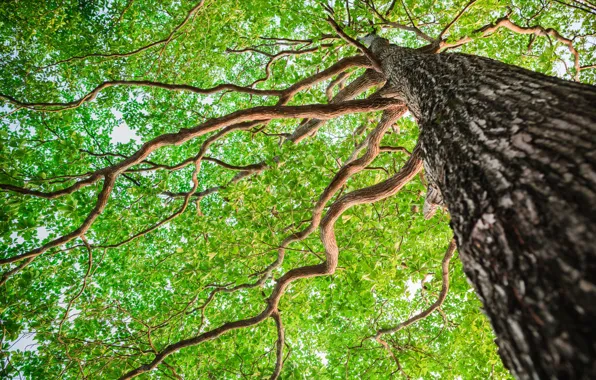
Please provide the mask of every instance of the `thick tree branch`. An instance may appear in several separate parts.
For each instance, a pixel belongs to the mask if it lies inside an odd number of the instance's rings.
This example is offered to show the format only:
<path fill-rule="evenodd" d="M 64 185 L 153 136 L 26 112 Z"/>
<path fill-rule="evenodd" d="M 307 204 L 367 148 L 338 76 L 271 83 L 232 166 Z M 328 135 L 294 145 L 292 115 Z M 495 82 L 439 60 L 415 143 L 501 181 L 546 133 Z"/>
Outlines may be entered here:
<path fill-rule="evenodd" d="M 271 295 L 267 300 L 267 307 L 259 314 L 253 317 L 226 323 L 218 327 L 200 334 L 194 337 L 176 342 L 165 347 L 150 363 L 142 365 L 124 374 L 120 379 L 124 380 L 133 378 L 154 369 L 168 357 L 184 348 L 198 345 L 206 341 L 214 339 L 226 333 L 237 329 L 246 328 L 259 324 L 274 313 L 281 298 L 288 286 L 293 282 L 297 280 L 333 274 L 337 266 L 337 259 L 338 249 L 327 245 L 331 242 L 323 238 L 324 227 L 322 226 L 322 239 L 326 247 L 326 262 L 316 265 L 305 266 L 293 269 L 289 271 L 277 280 Z M 333 228 L 334 221 L 346 210 L 353 205 L 367 203 L 383 199 L 388 196 L 395 194 L 400 189 L 422 168 L 419 149 L 415 149 L 412 155 L 400 172 L 390 179 L 372 187 L 356 191 L 345 196 L 332 205 L 325 219 L 327 223 L 325 228 Z"/>
<path fill-rule="evenodd" d="M 10 264 L 21 260 L 39 256 L 49 249 L 59 246 L 83 235 L 88 230 L 99 215 L 104 210 L 116 180 L 118 176 L 132 166 L 141 163 L 147 156 L 160 147 L 171 145 L 178 145 L 202 135 L 231 125 L 258 120 L 267 120 L 283 118 L 314 117 L 321 119 L 327 119 L 350 113 L 376 111 L 394 107 L 395 100 L 377 98 L 344 102 L 339 104 L 323 105 L 291 106 L 264 106 L 235 112 L 219 118 L 214 118 L 191 129 L 182 129 L 177 133 L 164 134 L 144 144 L 136 153 L 116 164 L 98 171 L 96 175 L 104 176 L 104 185 L 99 195 L 95 206 L 81 225 L 75 230 L 31 251 L 6 258 L 0 260 L 0 265 Z M 193 191 L 197 191 L 195 186 Z M 190 199 L 190 195 L 185 198 Z"/>
<path fill-rule="evenodd" d="M 25 259 L 33 258 L 39 256 L 49 249 L 60 246 L 76 238 L 80 237 L 87 232 L 95 220 L 101 213 L 104 209 L 106 205 L 116 180 L 116 175 L 105 175 L 103 187 L 99 194 L 95 205 L 82 224 L 78 228 L 71 232 L 47 243 L 40 247 L 25 253 L 2 259 L 0 259 L 0 265 L 4 265 L 16 262 Z"/>
<path fill-rule="evenodd" d="M 331 102 L 333 104 L 353 99 L 360 94 L 373 87 L 382 85 L 385 81 L 385 76 L 373 70 L 367 70 L 366 72 L 338 92 Z M 304 120 L 301 125 L 288 137 L 288 140 L 294 143 L 298 143 L 309 136 L 311 136 L 325 123 L 319 119 Z"/>

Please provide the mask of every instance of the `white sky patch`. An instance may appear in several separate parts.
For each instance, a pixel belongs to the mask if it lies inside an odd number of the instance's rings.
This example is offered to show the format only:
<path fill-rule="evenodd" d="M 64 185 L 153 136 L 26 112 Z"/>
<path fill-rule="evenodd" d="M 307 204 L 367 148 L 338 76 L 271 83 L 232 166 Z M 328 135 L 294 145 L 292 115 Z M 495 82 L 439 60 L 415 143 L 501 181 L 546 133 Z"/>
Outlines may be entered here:
<path fill-rule="evenodd" d="M 38 239 L 41 240 L 43 240 L 49 236 L 50 232 L 46 227 L 38 227 L 36 231 Z"/>
<path fill-rule="evenodd" d="M 565 66 L 561 61 L 557 60 L 553 65 L 553 68 L 558 77 L 564 77 L 567 73 Z"/>
<path fill-rule="evenodd" d="M 24 243 L 24 239 L 16 232 L 13 232 L 10 236 L 10 237 L 12 240 L 16 240 L 15 243 L 15 245 Z"/>
<path fill-rule="evenodd" d="M 14 108 L 8 104 L 6 104 L 1 106 L 0 107 L 0 111 L 2 114 L 7 113 L 8 113 L 14 110 Z"/>
<path fill-rule="evenodd" d="M 10 121 L 10 123 L 8 125 L 9 130 L 12 132 L 14 132 L 20 129 L 21 125 L 19 120 L 13 120 L 15 121 Z"/>
<path fill-rule="evenodd" d="M 215 98 L 213 96 L 209 95 L 200 100 L 201 103 L 207 105 L 211 105 L 215 102 Z"/>
<path fill-rule="evenodd" d="M 38 344 L 35 339 L 35 332 L 23 332 L 17 339 L 16 341 L 12 342 L 12 344 L 9 343 L 9 351 L 37 351 Z"/>
<path fill-rule="evenodd" d="M 170 291 L 168 292 L 174 293 L 174 288 L 173 288 L 170 280 L 168 279 L 167 278 L 167 282 L 165 287 L 163 288 L 167 291 Z"/>
<path fill-rule="evenodd" d="M 123 113 L 118 110 L 114 108 L 109 109 L 115 117 L 121 123 L 111 132 L 110 137 L 112 144 L 123 143 L 125 144 L 130 142 L 132 140 L 136 141 L 137 143 L 141 143 L 141 139 L 139 135 L 132 129 L 127 125 L 126 121 L 123 120 Z"/>
<path fill-rule="evenodd" d="M 321 361 L 323 365 L 327 365 L 328 363 L 327 354 L 325 352 L 317 351 L 315 354 Z"/>
<path fill-rule="evenodd" d="M 410 278 L 405 283 L 407 295 L 406 297 L 408 301 L 412 301 L 414 298 L 416 294 L 422 287 L 422 285 L 420 281 L 414 281 Z"/>
<path fill-rule="evenodd" d="M 117 120 L 122 120 L 122 116 L 123 116 L 122 112 L 121 112 L 114 108 L 111 108 L 110 110 L 113 115 L 114 115 Z"/>
<path fill-rule="evenodd" d="M 578 20 L 579 21 L 575 21 L 570 25 L 569 29 L 575 32 L 580 31 L 582 27 L 582 22 Z"/>
<path fill-rule="evenodd" d="M 141 143 L 141 139 L 139 135 L 133 130 L 129 127 L 125 121 L 124 121 L 119 125 L 111 132 L 110 137 L 112 144 L 123 143 L 128 143 L 132 140 L 136 141 L 137 143 Z"/>

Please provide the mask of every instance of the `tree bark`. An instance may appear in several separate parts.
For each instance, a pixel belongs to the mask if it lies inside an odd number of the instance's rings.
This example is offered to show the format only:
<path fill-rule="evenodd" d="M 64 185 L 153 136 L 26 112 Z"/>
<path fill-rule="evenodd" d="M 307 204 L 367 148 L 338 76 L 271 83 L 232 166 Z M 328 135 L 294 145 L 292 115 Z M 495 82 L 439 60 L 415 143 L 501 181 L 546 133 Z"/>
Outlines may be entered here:
<path fill-rule="evenodd" d="M 565 81 L 485 58 L 460 54 L 429 54 L 388 44 L 385 40 L 377 38 L 372 41 L 371 52 L 382 64 L 390 92 L 403 99 L 419 123 L 421 144 L 427 176 L 440 191 L 451 215 L 451 221 L 466 274 L 483 302 L 496 334 L 500 355 L 506 365 L 518 379 L 596 379 L 596 87 Z"/>

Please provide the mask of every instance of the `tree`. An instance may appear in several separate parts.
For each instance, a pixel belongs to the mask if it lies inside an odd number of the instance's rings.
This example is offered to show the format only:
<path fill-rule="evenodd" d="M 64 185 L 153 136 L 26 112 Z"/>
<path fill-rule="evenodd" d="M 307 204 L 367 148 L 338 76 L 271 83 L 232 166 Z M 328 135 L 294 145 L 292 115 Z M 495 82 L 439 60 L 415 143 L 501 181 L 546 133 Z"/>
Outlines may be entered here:
<path fill-rule="evenodd" d="M 593 378 L 596 374 L 594 365 L 596 332 L 590 321 L 595 313 L 594 268 L 596 249 L 591 241 L 596 234 L 596 175 L 593 158 L 596 151 L 596 87 L 561 80 L 480 57 L 460 55 L 432 55 L 390 45 L 386 40 L 374 38 L 372 51 L 381 62 L 388 79 L 387 91 L 398 92 L 418 121 L 427 176 L 449 208 L 453 227 L 466 274 L 474 284 L 494 327 L 505 364 L 520 378 Z"/>
<path fill-rule="evenodd" d="M 58 4 L 11 3 L 2 9 L 3 63 L 1 150 L 2 278 L 3 375 L 33 377 L 154 377 L 158 378 L 323 377 L 461 376 L 467 378 L 508 377 L 497 355 L 490 328 L 470 294 L 459 262 L 450 263 L 458 245 L 465 269 L 493 325 L 503 362 L 519 378 L 591 378 L 594 374 L 593 283 L 595 216 L 594 136 L 596 93 L 594 87 L 545 76 L 554 73 L 593 84 L 595 8 L 589 1 L 522 2 L 469 1 L 444 10 L 432 2 L 336 2 L 331 4 L 249 1 L 232 5 L 213 2 L 159 4 L 132 1 Z M 27 351 L 10 348 L 32 333 L 37 348 Z M 358 42 L 354 37 L 371 32 L 371 24 L 398 47 L 375 35 Z M 419 212 L 428 186 L 424 215 L 440 214 L 427 221 Z M 456 240 L 452 240 L 447 214 L 441 206 L 447 206 Z M 459 48 L 474 56 L 447 52 Z"/>

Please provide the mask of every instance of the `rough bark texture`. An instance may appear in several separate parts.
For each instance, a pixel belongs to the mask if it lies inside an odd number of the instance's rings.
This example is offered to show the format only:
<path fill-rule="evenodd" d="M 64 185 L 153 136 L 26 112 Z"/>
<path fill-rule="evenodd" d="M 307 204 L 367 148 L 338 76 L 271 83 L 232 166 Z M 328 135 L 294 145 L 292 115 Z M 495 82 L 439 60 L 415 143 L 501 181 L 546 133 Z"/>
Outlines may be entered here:
<path fill-rule="evenodd" d="M 384 40 L 376 38 L 370 49 L 381 62 L 391 90 L 404 100 L 420 125 L 420 140 L 428 176 L 440 190 L 451 215 L 453 228 L 466 274 L 474 285 L 496 332 L 500 354 L 506 366 L 520 379 L 596 379 L 596 87 L 569 82 L 484 58 L 459 54 L 428 54 L 387 44 Z"/>

